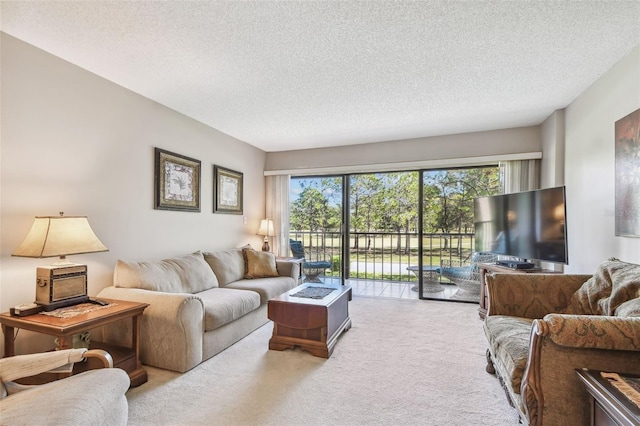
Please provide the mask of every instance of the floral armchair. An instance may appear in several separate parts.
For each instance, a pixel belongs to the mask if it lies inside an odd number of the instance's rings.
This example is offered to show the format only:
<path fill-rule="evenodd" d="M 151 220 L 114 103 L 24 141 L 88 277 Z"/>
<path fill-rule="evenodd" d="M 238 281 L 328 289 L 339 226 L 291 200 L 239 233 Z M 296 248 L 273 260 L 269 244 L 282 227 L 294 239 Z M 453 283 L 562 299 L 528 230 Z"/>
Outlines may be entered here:
<path fill-rule="evenodd" d="M 523 423 L 533 425 L 566 425 L 589 424 L 589 399 L 574 370 L 582 368 L 604 371 L 640 374 L 640 266 L 612 259 L 601 264 L 595 275 L 547 274 L 490 274 L 486 276 L 489 295 L 489 306 L 484 328 L 489 348 L 487 352 L 487 371 L 498 376 L 512 404 L 519 414 Z"/>

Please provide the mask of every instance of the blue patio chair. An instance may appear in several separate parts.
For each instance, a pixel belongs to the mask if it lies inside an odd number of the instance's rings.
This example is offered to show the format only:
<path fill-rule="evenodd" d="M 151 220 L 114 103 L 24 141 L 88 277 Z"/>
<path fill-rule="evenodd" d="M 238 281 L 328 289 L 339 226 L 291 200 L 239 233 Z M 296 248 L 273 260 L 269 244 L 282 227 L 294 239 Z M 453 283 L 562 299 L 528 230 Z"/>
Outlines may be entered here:
<path fill-rule="evenodd" d="M 441 277 L 446 278 L 457 286 L 462 293 L 459 295 L 466 295 L 475 299 L 477 297 L 479 301 L 480 291 L 480 271 L 478 267 L 478 263 L 489 263 L 497 261 L 497 256 L 489 253 L 474 253 L 468 258 L 463 260 L 449 259 L 442 259 L 440 270 Z"/>
<path fill-rule="evenodd" d="M 323 282 L 317 277 L 325 270 L 331 268 L 331 262 L 327 261 L 308 261 L 304 260 L 302 264 L 302 269 L 305 276 L 304 282 Z M 294 258 L 301 259 L 305 259 L 305 255 L 304 248 L 301 241 L 290 240 L 290 248 Z"/>

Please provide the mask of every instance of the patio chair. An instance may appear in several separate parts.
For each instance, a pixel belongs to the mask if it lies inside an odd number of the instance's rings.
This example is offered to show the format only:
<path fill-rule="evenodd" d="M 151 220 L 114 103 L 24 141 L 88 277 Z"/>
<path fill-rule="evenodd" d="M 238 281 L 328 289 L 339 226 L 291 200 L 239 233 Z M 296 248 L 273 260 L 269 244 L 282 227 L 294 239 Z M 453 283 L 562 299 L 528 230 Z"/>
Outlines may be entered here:
<path fill-rule="evenodd" d="M 302 263 L 302 269 L 305 276 L 304 282 L 323 282 L 317 277 L 327 269 L 331 268 L 331 262 L 327 261 L 308 261 L 304 260 Z M 306 259 L 304 249 L 301 241 L 290 240 L 290 248 L 294 258 L 301 259 Z"/>
<path fill-rule="evenodd" d="M 451 259 L 441 259 L 440 276 L 447 279 L 458 287 L 459 291 L 456 294 L 456 298 L 479 300 L 480 294 L 480 270 L 477 265 L 480 263 L 488 263 L 497 261 L 497 256 L 489 253 L 472 253 L 472 255 L 463 260 Z"/>

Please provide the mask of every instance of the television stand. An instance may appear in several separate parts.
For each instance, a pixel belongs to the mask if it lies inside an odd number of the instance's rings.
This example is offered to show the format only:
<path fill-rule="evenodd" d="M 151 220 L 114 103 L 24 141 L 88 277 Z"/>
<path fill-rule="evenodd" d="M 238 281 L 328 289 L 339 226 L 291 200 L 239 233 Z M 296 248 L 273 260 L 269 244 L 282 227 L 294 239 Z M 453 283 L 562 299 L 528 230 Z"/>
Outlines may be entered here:
<path fill-rule="evenodd" d="M 504 260 L 500 260 L 495 263 L 499 266 L 502 266 L 507 268 L 519 270 L 527 269 L 531 269 L 535 267 L 535 264 L 531 262 L 522 261 Z"/>

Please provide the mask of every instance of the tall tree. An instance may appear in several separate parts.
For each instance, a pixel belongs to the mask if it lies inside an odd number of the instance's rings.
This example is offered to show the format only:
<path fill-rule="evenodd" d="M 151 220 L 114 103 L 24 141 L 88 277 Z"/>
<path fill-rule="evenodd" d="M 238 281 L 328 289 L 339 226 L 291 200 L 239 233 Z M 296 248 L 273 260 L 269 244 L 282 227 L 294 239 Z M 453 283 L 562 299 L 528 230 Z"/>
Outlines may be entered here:
<path fill-rule="evenodd" d="M 410 250 L 410 240 L 409 231 L 416 228 L 416 223 L 418 207 L 418 174 L 415 172 L 400 172 L 396 173 L 387 173 L 382 175 L 382 185 L 383 189 L 378 193 L 375 199 L 375 207 L 381 212 L 380 217 L 380 228 L 393 231 L 397 234 L 396 245 L 396 252 L 408 254 Z M 405 230 L 405 241 L 404 250 L 402 247 L 402 231 Z"/>
<path fill-rule="evenodd" d="M 350 226 L 353 232 L 363 231 L 367 233 L 367 249 L 370 248 L 371 241 L 370 232 L 374 229 L 376 218 L 376 207 L 374 203 L 375 197 L 381 188 L 381 180 L 377 174 L 351 175 L 350 190 L 350 203 L 351 207 Z M 357 236 L 354 240 L 354 249 L 359 249 L 359 239 Z"/>
<path fill-rule="evenodd" d="M 472 232 L 473 228 L 473 201 L 475 197 L 496 194 L 499 186 L 498 169 L 494 167 L 490 168 L 480 168 L 462 169 L 430 172 L 425 174 L 425 192 L 435 196 L 431 203 L 436 214 L 431 217 L 433 221 L 430 226 L 446 235 L 455 232 L 461 233 Z M 445 248 L 449 248 L 449 238 L 445 238 Z M 462 249 L 458 245 L 458 250 Z"/>
<path fill-rule="evenodd" d="M 290 222 L 292 227 L 299 230 L 307 230 L 311 233 L 315 232 L 321 229 L 323 225 L 326 221 L 325 214 L 328 203 L 326 198 L 319 189 L 311 186 L 306 186 L 302 191 L 297 199 L 292 203 Z M 310 238 L 309 248 L 311 248 L 314 240 Z"/>

